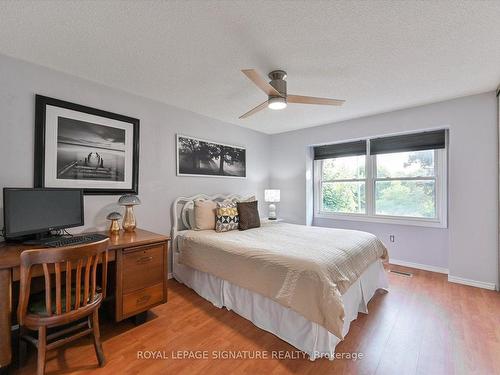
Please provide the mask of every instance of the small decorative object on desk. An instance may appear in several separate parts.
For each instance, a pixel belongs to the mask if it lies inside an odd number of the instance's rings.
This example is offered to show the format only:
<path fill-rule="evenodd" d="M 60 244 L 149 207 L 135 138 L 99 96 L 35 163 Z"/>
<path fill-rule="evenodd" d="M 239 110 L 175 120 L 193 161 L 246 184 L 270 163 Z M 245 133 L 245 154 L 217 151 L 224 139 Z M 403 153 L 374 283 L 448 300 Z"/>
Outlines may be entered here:
<path fill-rule="evenodd" d="M 269 208 L 268 219 L 271 220 L 276 220 L 276 206 L 274 203 L 280 202 L 280 190 L 278 189 L 266 189 L 265 192 L 265 202 L 266 202 L 270 203 Z"/>
<path fill-rule="evenodd" d="M 122 224 L 123 229 L 127 232 L 133 232 L 136 227 L 136 221 L 135 216 L 133 210 L 133 206 L 142 204 L 140 200 L 136 195 L 127 194 L 122 196 L 121 196 L 118 202 L 120 205 L 125 206 L 125 213 L 124 218 Z"/>
<path fill-rule="evenodd" d="M 120 229 L 120 227 L 118 221 L 118 220 L 122 218 L 122 216 L 120 213 L 116 212 L 113 212 L 107 215 L 107 219 L 111 221 L 111 224 L 109 230 L 110 234 L 115 234 L 119 233 Z"/>

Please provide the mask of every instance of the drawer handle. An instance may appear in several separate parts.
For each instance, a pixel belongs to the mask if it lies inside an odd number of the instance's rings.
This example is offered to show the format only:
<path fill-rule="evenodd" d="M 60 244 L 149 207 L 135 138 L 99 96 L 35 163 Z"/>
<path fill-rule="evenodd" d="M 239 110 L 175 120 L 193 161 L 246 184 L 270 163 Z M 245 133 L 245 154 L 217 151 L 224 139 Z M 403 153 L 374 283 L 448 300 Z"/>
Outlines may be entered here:
<path fill-rule="evenodd" d="M 140 305 L 146 303 L 150 300 L 151 296 L 152 295 L 145 295 L 143 296 L 142 296 L 136 300 L 136 305 Z"/>
<path fill-rule="evenodd" d="M 144 256 L 140 258 L 138 258 L 136 262 L 139 264 L 144 264 L 149 262 L 154 258 L 151 256 Z"/>

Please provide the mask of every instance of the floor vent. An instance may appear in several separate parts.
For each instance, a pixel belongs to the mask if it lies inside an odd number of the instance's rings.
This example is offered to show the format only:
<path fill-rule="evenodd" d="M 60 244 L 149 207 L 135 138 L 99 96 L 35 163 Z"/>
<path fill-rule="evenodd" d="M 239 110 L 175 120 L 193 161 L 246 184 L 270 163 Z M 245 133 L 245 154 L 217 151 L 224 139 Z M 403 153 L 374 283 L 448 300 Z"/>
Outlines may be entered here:
<path fill-rule="evenodd" d="M 400 276 L 408 277 L 412 277 L 414 275 L 411 273 L 402 271 L 394 270 L 389 270 L 389 272 L 396 274 Z"/>

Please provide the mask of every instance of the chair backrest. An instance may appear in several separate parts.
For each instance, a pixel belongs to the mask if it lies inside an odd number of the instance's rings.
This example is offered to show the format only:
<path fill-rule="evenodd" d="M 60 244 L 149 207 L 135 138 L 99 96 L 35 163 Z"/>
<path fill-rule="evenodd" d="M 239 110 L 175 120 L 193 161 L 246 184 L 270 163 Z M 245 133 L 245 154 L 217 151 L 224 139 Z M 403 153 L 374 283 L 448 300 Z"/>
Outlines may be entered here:
<path fill-rule="evenodd" d="M 45 282 L 45 298 L 46 316 L 58 315 L 62 316 L 84 307 L 94 301 L 99 294 L 97 290 L 97 267 L 100 260 L 102 264 L 102 277 L 101 294 L 104 299 L 106 292 L 107 269 L 109 238 L 101 241 L 88 244 L 55 248 L 47 248 L 27 250 L 21 253 L 20 282 L 20 294 L 18 312 L 19 321 L 22 325 L 27 312 L 29 301 L 33 266 L 42 265 Z M 55 309 L 52 308 L 52 291 L 51 274 L 55 274 Z M 62 298 L 62 276 L 65 281 L 65 302 L 63 307 Z M 74 283 L 74 300 L 72 304 L 72 289 Z"/>

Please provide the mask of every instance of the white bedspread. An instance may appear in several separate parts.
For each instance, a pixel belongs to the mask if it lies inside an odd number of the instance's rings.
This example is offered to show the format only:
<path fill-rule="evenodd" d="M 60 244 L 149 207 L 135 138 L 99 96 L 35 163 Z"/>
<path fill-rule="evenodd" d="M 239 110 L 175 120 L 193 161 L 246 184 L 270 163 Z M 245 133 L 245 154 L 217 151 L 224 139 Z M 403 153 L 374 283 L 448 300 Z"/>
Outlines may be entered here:
<path fill-rule="evenodd" d="M 375 236 L 364 232 L 280 223 L 276 224 L 265 224 L 260 228 L 243 231 L 233 231 L 222 233 L 211 231 L 185 231 L 180 233 L 178 238 L 179 262 L 200 271 L 209 273 L 272 299 L 284 306 L 293 309 L 308 319 L 325 327 L 339 338 L 343 337 L 344 306 L 340 297 L 359 277 L 368 266 L 380 258 L 387 259 L 387 252 L 384 246 Z"/>

